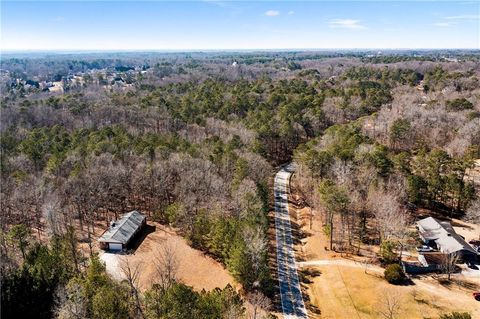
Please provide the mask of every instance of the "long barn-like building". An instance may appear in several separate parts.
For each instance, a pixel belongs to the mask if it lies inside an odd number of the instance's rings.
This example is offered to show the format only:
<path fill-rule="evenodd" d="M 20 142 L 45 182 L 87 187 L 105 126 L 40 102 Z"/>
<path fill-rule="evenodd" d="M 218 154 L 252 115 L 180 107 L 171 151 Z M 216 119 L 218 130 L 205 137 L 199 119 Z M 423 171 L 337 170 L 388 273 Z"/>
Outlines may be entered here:
<path fill-rule="evenodd" d="M 100 248 L 107 250 L 111 250 L 118 251 L 126 249 L 131 240 L 135 235 L 139 233 L 146 223 L 146 217 L 142 214 L 136 210 L 123 215 L 118 221 L 112 222 L 108 230 L 103 233 L 99 240 L 100 244 Z"/>

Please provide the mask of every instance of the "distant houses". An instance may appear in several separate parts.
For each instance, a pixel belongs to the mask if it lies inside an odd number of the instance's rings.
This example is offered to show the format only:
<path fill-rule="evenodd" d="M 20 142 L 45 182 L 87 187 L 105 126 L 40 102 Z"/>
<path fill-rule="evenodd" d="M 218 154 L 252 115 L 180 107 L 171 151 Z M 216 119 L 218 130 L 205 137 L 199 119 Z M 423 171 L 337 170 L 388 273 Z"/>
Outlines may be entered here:
<path fill-rule="evenodd" d="M 48 84 L 47 85 L 48 90 L 49 92 L 62 93 L 64 92 L 64 86 L 62 81 L 55 81 L 57 82 L 52 82 Z"/>
<path fill-rule="evenodd" d="M 33 76 L 32 78 L 26 79 L 26 75 L 21 77 L 6 70 L 0 69 L 0 79 L 5 78 L 9 88 L 12 92 L 16 92 L 20 91 L 24 94 L 36 93 L 41 92 L 54 95 L 59 95 L 74 89 L 92 85 L 96 85 L 106 90 L 128 90 L 132 88 L 137 80 L 151 72 L 150 67 L 146 65 L 134 67 L 130 66 L 107 67 L 100 69 L 93 69 L 83 72 L 69 72 L 66 74 L 58 74 L 54 76 L 44 77 Z"/>
<path fill-rule="evenodd" d="M 135 236 L 139 233 L 146 224 L 146 217 L 138 211 L 133 211 L 123 215 L 119 220 L 111 222 L 109 229 L 105 231 L 99 239 L 100 247 L 101 249 L 108 250 L 120 251 L 126 249 L 128 245 Z"/>

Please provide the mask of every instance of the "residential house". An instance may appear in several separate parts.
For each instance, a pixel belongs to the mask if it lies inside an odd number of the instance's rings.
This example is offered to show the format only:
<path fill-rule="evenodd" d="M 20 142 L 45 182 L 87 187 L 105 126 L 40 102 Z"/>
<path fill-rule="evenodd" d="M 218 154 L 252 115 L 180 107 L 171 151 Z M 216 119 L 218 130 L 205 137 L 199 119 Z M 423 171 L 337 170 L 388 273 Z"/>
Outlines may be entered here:
<path fill-rule="evenodd" d="M 118 251 L 126 249 L 128 245 L 131 241 L 142 229 L 146 224 L 146 217 L 138 211 L 133 211 L 123 215 L 119 220 L 111 222 L 109 229 L 105 231 L 102 235 L 99 240 L 100 244 L 100 248 L 107 250 L 113 250 Z"/>
<path fill-rule="evenodd" d="M 417 222 L 420 237 L 421 237 L 425 244 L 437 249 L 444 254 L 458 254 L 460 261 L 473 263 L 477 261 L 478 257 L 478 253 L 472 246 L 468 244 L 462 236 L 456 233 L 450 222 L 440 221 L 432 217 L 428 217 Z"/>

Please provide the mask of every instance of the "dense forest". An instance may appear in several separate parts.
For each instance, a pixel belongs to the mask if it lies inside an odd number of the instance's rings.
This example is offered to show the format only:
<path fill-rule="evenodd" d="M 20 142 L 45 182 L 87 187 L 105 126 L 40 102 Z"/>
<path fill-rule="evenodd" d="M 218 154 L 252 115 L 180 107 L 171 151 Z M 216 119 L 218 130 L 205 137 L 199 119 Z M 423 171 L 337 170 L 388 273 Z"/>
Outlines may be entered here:
<path fill-rule="evenodd" d="M 416 209 L 428 208 L 446 216 L 456 216 L 479 221 L 479 201 L 474 183 L 466 177 L 480 155 L 480 63 L 476 52 L 448 52 L 457 62 L 447 61 L 443 52 L 389 55 L 372 57 L 369 53 L 284 53 L 137 54 L 19 57 L 3 57 L 1 69 L 1 221 L 0 244 L 2 287 L 2 315 L 6 318 L 27 317 L 52 318 L 241 318 L 246 311 L 243 302 L 247 295 L 273 299 L 276 289 L 268 256 L 268 240 L 271 178 L 276 166 L 295 160 L 302 193 L 310 206 L 324 212 L 322 216 L 331 239 L 331 249 L 351 250 L 372 231 L 380 242 L 401 242 Z M 152 220 L 177 227 L 189 244 L 221 261 L 243 288 L 239 293 L 231 287 L 202 293 L 170 278 L 154 283 L 149 291 L 141 294 L 131 280 L 118 282 L 109 277 L 97 256 L 93 234 L 98 220 L 107 222 L 132 209 L 142 210 Z M 42 89 L 42 83 L 61 82 L 61 93 Z M 79 249 L 80 242 L 88 245 L 87 251 Z"/>

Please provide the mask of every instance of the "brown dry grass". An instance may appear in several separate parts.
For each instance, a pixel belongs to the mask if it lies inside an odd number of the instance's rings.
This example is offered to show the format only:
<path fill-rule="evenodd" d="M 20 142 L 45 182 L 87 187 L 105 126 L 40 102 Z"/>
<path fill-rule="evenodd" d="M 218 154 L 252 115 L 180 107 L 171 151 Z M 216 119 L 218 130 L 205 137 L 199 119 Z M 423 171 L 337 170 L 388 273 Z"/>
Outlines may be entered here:
<path fill-rule="evenodd" d="M 415 318 L 437 318 L 441 313 L 453 311 L 470 311 L 473 318 L 480 318 L 480 311 L 477 301 L 463 291 L 441 287 L 434 281 L 416 281 L 415 285 L 405 286 L 394 286 L 387 283 L 382 277 L 371 272 L 365 274 L 363 270 L 349 267 L 331 266 L 316 267 L 322 274 L 312 279 L 312 283 L 308 285 L 308 293 L 312 304 L 320 309 L 322 314 L 311 318 L 382 318 L 379 311 L 383 306 L 383 302 L 385 294 L 398 294 L 401 306 L 398 318 L 410 319 Z"/>
<path fill-rule="evenodd" d="M 141 270 L 141 274 L 139 280 L 139 285 L 142 290 L 149 289 L 157 280 L 154 261 L 164 245 L 168 245 L 173 248 L 175 257 L 178 263 L 177 274 L 177 279 L 183 283 L 193 287 L 196 291 L 207 290 L 211 290 L 217 287 L 222 288 L 229 284 L 236 286 L 234 279 L 220 263 L 198 250 L 194 249 L 188 245 L 185 239 L 176 234 L 175 230 L 169 227 L 156 223 L 149 222 L 149 225 L 155 226 L 155 230 L 147 235 L 133 254 L 125 255 L 115 255 L 120 259 L 127 258 L 132 265 L 140 264 Z"/>
<path fill-rule="evenodd" d="M 175 256 L 178 260 L 178 279 L 183 283 L 193 287 L 196 291 L 207 290 L 211 290 L 218 287 L 223 289 L 228 283 L 238 289 L 241 288 L 235 281 L 222 264 L 200 251 L 190 247 L 184 238 L 177 234 L 175 229 L 152 221 L 148 221 L 149 228 L 156 228 L 153 232 L 147 234 L 143 241 L 139 240 L 137 249 L 131 254 L 126 255 L 108 254 L 103 260 L 108 262 L 107 269 L 114 278 L 121 278 L 120 269 L 121 259 L 126 258 L 133 265 L 140 263 L 141 273 L 139 280 L 139 284 L 142 290 L 149 289 L 156 280 L 154 261 L 158 251 L 160 251 L 163 245 L 171 245 L 175 251 Z M 101 236 L 108 226 L 108 222 L 104 221 L 96 221 L 91 237 L 92 239 L 92 252 L 104 254 L 99 247 L 97 239 Z M 86 226 L 81 230 L 79 222 L 75 221 L 74 226 L 79 241 L 78 248 L 84 256 L 90 256 L 90 249 L 87 240 Z M 42 231 L 34 233 L 38 239 L 45 242 L 48 237 L 44 228 Z"/>
<path fill-rule="evenodd" d="M 311 273 L 304 282 L 304 297 L 307 301 L 311 318 L 382 318 L 379 312 L 382 306 L 382 300 L 386 293 L 398 294 L 401 302 L 401 310 L 397 318 L 438 318 L 439 314 L 452 311 L 467 311 L 471 313 L 473 318 L 480 318 L 480 304 L 474 300 L 471 294 L 471 290 L 462 288 L 457 285 L 443 286 L 428 275 L 421 279 L 414 279 L 414 284 L 406 286 L 394 286 L 389 284 L 384 280 L 381 272 L 370 270 L 367 275 L 362 268 L 350 267 L 336 264 L 311 267 L 304 273 Z M 324 234 L 322 224 L 319 218 L 313 218 L 312 228 L 309 222 L 309 208 L 296 208 L 290 204 L 291 217 L 299 224 L 301 230 L 306 236 L 296 248 L 298 259 L 303 261 L 320 260 L 343 259 L 339 253 L 332 252 L 325 249 L 328 245 L 328 239 Z M 465 227 L 456 227 L 456 230 L 467 238 L 477 234 L 478 228 L 465 225 Z M 363 247 L 367 251 L 376 251 L 376 246 Z M 361 260 L 361 257 L 349 256 L 349 259 Z M 310 310 L 317 310 L 316 314 Z"/>
<path fill-rule="evenodd" d="M 464 237 L 467 242 L 471 240 L 480 240 L 480 225 L 471 223 L 469 223 L 456 219 L 452 219 L 452 224 L 454 228 L 457 233 Z"/>

